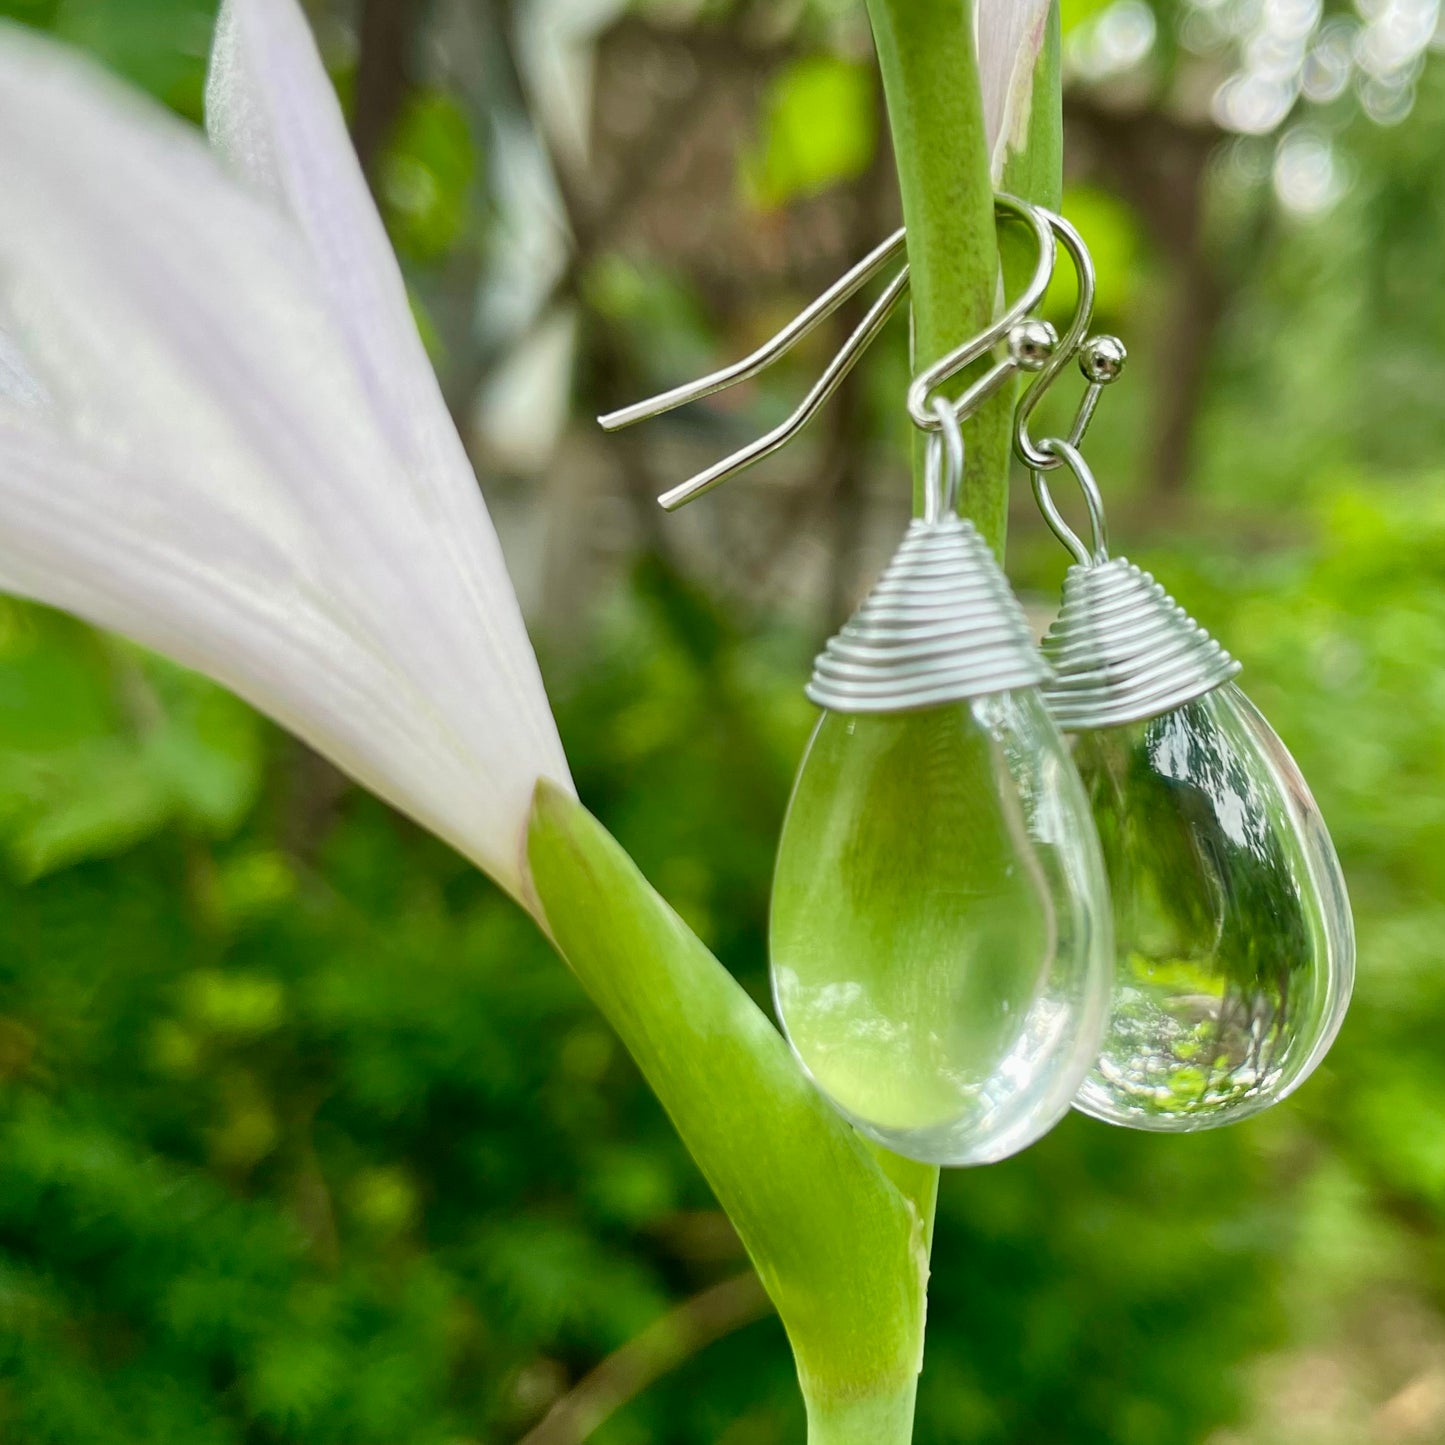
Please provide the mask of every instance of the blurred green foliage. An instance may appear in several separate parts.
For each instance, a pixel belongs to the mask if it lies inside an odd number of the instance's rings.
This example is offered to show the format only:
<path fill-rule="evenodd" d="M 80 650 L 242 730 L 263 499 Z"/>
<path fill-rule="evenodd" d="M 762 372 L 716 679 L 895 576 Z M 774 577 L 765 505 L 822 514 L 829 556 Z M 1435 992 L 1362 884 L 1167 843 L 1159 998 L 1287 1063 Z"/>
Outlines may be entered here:
<path fill-rule="evenodd" d="M 4 600 L 0 625 L 0 1436 L 19 1445 L 449 1445 L 517 1441 L 578 1378 L 680 1302 L 746 1268 L 740 1249 L 639 1076 L 528 922 L 472 870 L 206 682 L 54 614 Z M 1414 116 L 1394 129 L 1342 124 L 1335 139 L 1355 185 L 1325 216 L 1267 219 L 1270 138 L 1230 141 L 1217 157 L 1208 224 L 1228 305 L 1203 378 L 1188 497 L 1153 492 L 1146 432 L 1168 384 L 1171 262 L 1134 206 L 1089 179 L 1069 199 L 1105 274 L 1101 321 L 1124 332 L 1138 360 L 1102 410 L 1090 448 L 1113 505 L 1116 534 L 1247 664 L 1243 682 L 1310 776 L 1346 865 L 1358 918 L 1361 972 L 1355 1007 L 1327 1067 L 1288 1105 L 1237 1130 L 1186 1138 L 1144 1138 L 1074 1118 L 1021 1158 L 943 1181 L 919 1445 L 1202 1445 L 1230 1425 L 1251 1445 L 1294 1445 L 1260 1396 L 1259 1363 L 1307 1355 L 1387 1400 L 1424 1368 L 1408 1350 L 1370 1355 L 1391 1311 L 1437 1322 L 1445 1308 L 1445 973 L 1437 965 L 1445 919 L 1445 444 L 1445 299 L 1437 264 L 1445 220 L 1445 89 L 1438 64 L 1423 74 Z M 662 892 L 761 1002 L 771 852 L 812 713 L 798 689 L 817 635 L 771 617 L 747 620 L 657 558 L 644 554 L 569 640 L 544 640 L 544 663 L 581 793 Z M 801 1438 L 802 1418 L 781 1329 L 768 1319 L 711 1344 L 624 1407 L 592 1437 L 602 1445 L 783 1445 Z M 457 263 L 486 256 L 488 135 L 453 97 L 413 93 L 380 177 L 390 226 L 424 298 Z M 740 191 L 768 207 L 858 171 L 876 144 L 851 57 L 797 58 L 769 93 Z M 198 113 L 211 7 L 202 0 L 2 0 L 0 12 L 55 28 L 191 116 Z M 668 382 L 739 346 L 682 281 L 615 254 L 581 277 L 594 324 L 624 336 Z M 1056 587 L 1063 559 L 1037 527 L 1020 522 L 1012 570 L 1042 600 Z M 869 376 L 869 434 L 895 429 L 903 344 L 896 336 Z M 1358 1445 L 1365 1429 L 1310 1441 Z"/>
<path fill-rule="evenodd" d="M 16 1438 L 32 1442 L 509 1440 L 575 1370 L 627 1341 L 666 1306 L 743 1263 L 656 1105 L 568 977 L 517 912 L 448 852 L 352 790 L 309 838 L 316 773 L 295 745 L 253 723 L 266 762 L 263 795 L 239 826 L 206 829 L 166 816 L 93 848 L 103 854 L 0 894 L 4 1014 L 0 1030 L 4 1360 L 0 1415 Z M 1257 1290 L 1281 1263 L 1265 1169 L 1238 1138 L 1151 1144 L 1072 1121 L 1043 1147 L 1001 1168 L 949 1180 L 941 1222 L 921 1439 L 1021 1440 L 1068 1425 L 1069 1439 L 1148 1443 L 1182 1438 L 1226 1403 L 1196 1372 L 1201 1351 L 1218 1367 L 1271 1337 Z M 740 639 L 699 600 L 653 572 L 603 625 L 596 664 L 555 688 L 580 787 L 707 940 L 759 994 L 769 854 L 807 718 L 794 693 L 801 647 Z M 598 1434 L 606 1442 L 716 1439 L 791 1440 L 800 1429 L 785 1345 L 770 1322 L 702 1354 Z M 115 689 L 84 631 L 28 609 L 56 677 L 90 665 L 99 693 Z M 134 728 L 117 713 L 112 745 L 137 742 Z M 193 699 L 161 705 L 183 731 Z M 1174 1321 L 1178 1298 L 1207 1300 Z"/>
<path fill-rule="evenodd" d="M 761 139 L 758 148 L 742 169 L 748 198 L 756 206 L 771 208 L 797 198 L 812 195 L 862 175 L 873 157 L 878 140 L 879 120 L 874 81 L 869 64 L 827 55 L 812 55 L 791 63 L 772 80 L 760 116 Z"/>
<path fill-rule="evenodd" d="M 472 203 L 472 184 L 477 166 L 476 148 L 465 113 L 452 98 L 432 91 L 413 96 L 401 117 L 385 159 L 379 187 L 387 211 L 390 233 L 399 254 L 406 260 L 423 264 L 436 262 L 448 256 L 461 243 L 480 234 L 480 219 Z"/>

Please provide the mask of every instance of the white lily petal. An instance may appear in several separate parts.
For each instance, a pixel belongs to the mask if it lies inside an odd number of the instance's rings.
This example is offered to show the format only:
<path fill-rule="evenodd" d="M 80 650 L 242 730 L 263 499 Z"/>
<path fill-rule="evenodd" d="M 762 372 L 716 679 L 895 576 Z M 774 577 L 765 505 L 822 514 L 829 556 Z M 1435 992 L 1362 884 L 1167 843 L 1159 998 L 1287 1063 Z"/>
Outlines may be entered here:
<path fill-rule="evenodd" d="M 49 404 L 49 396 L 43 384 L 33 371 L 21 350 L 9 336 L 0 331 L 0 399 L 28 411 L 44 410 Z"/>
<path fill-rule="evenodd" d="M 523 844 L 532 788 L 539 775 L 566 784 L 569 777 L 521 618 L 475 483 L 442 508 L 435 489 L 400 457 L 320 288 L 312 255 L 290 222 L 228 177 L 196 133 L 52 43 L 9 26 L 0 33 L 0 309 L 56 406 L 48 427 L 7 423 L 0 479 L 0 575 L 21 591 L 137 637 L 236 688 L 385 797 L 455 844 L 517 896 L 526 895 Z"/>
<path fill-rule="evenodd" d="M 0 420 L 0 459 L 7 481 L 0 493 L 3 571 L 8 586 L 116 630 L 217 678 L 321 749 L 359 780 L 444 835 L 455 815 L 446 788 L 477 791 L 461 741 L 419 724 L 430 706 L 410 678 L 377 653 L 324 585 L 316 586 L 262 530 L 251 531 L 201 493 L 187 501 L 188 532 L 176 534 L 173 484 L 140 471 L 126 474 L 110 459 L 95 463 L 78 454 L 72 442 L 38 426 Z M 396 756 L 409 756 L 415 762 L 399 785 Z"/>
<path fill-rule="evenodd" d="M 455 502 L 465 511 L 475 488 L 474 478 L 413 319 L 402 275 L 350 141 L 344 119 L 303 13 L 295 0 L 224 0 L 217 24 L 206 94 L 207 127 L 217 153 L 254 189 L 292 217 L 312 251 L 338 327 L 347 338 L 376 413 L 399 455 L 415 473 L 415 483 L 436 492 L 438 504 L 449 510 Z"/>
<path fill-rule="evenodd" d="M 1027 145 L 1033 81 L 1037 59 L 1045 41 L 1052 0 L 976 0 L 974 13 L 983 105 L 994 182 L 1000 183 L 1008 154 Z"/>

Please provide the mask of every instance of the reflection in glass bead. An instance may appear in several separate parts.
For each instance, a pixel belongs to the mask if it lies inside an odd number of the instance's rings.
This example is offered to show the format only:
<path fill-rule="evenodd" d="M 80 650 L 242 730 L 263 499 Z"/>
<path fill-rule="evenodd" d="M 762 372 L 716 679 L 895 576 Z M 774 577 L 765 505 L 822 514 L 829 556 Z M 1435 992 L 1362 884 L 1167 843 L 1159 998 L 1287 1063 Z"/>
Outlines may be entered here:
<path fill-rule="evenodd" d="M 986 1163 L 1022 1149 L 1058 1122 L 1098 1050 L 1109 993 L 1112 952 L 1103 871 L 1085 796 L 1064 745 L 1036 690 L 1024 689 L 918 711 L 866 716 L 824 712 L 805 756 L 780 841 L 771 920 L 773 989 L 784 1030 L 802 1063 L 822 1091 L 866 1135 L 909 1157 L 942 1164 Z"/>
<path fill-rule="evenodd" d="M 1340 1026 L 1353 984 L 1354 946 L 1350 909 L 1338 860 L 1310 792 L 1283 744 L 1238 688 L 1229 683 L 1176 710 L 1143 722 L 1079 735 L 1074 756 L 1092 803 L 1110 882 L 1117 953 L 1114 1001 L 1102 1053 L 1075 1103 L 1083 1113 L 1141 1130 L 1188 1131 L 1222 1125 L 1260 1111 L 1291 1093 L 1319 1064 Z"/>

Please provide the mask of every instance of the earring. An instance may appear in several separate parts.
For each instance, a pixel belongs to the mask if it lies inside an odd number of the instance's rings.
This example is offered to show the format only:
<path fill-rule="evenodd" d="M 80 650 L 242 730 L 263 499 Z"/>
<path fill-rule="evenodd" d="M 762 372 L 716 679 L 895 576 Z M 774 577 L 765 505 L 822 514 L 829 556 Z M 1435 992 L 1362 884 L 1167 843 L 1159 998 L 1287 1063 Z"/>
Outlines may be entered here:
<path fill-rule="evenodd" d="M 951 1166 L 1002 1159 L 1037 1139 L 1061 1118 L 1098 1050 L 1109 991 L 1111 950 L 1103 870 L 1083 789 L 1038 688 L 1050 675 L 1003 573 L 975 527 L 955 512 L 964 448 L 954 408 L 938 397 L 933 404 L 941 428 L 928 439 L 927 507 L 862 605 L 818 658 L 807 695 L 824 710 L 803 758 L 779 842 L 770 925 L 771 972 L 778 1017 L 800 1062 L 821 1090 L 861 1132 L 905 1156 Z"/>
<path fill-rule="evenodd" d="M 1019 404 L 1015 449 L 1032 470 L 1036 498 L 1049 525 L 1075 558 L 1066 575 L 1061 608 L 1041 647 L 1055 674 L 1044 694 L 1059 728 L 1074 737 L 1073 757 L 1089 796 L 1109 880 L 1116 952 L 1113 1000 L 1100 1056 L 1075 1101 L 1081 1112 L 1126 1127 L 1175 1133 L 1210 1128 L 1248 1117 L 1289 1096 L 1319 1065 L 1342 1024 L 1354 978 L 1354 936 L 1345 880 L 1320 812 L 1286 747 L 1234 682 L 1240 666 L 1145 571 L 1108 552 L 1102 500 L 1079 445 L 1102 387 L 1117 377 L 1125 360 L 1121 343 L 1104 336 L 1083 344 L 1078 355 L 1089 389 L 1069 438 L 1034 443 L 1027 424 L 1049 375 Z M 1087 545 L 1064 523 L 1046 479 L 1060 469 L 1071 473 L 1083 495 L 1092 533 Z M 1082 276 L 1091 265 L 1077 234 L 1055 225 Z"/>

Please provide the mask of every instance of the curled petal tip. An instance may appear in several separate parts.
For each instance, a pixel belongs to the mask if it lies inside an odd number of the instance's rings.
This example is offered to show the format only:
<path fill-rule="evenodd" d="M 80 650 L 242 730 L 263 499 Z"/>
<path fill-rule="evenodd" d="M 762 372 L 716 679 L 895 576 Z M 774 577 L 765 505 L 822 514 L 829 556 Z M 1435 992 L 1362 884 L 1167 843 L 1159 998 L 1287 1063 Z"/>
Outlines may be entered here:
<path fill-rule="evenodd" d="M 975 11 L 976 38 L 986 130 L 995 183 L 1000 181 L 1008 154 L 1026 145 L 1035 67 L 1045 42 L 1053 0 L 977 0 Z"/>

